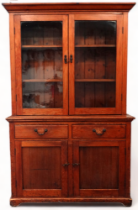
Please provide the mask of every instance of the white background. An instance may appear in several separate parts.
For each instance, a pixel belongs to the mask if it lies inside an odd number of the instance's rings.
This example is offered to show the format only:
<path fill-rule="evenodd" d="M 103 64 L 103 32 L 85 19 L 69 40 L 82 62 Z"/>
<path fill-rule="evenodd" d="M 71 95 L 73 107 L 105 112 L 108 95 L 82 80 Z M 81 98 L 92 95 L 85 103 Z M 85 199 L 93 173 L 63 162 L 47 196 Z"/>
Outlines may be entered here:
<path fill-rule="evenodd" d="M 4 119 L 11 115 L 11 88 L 10 73 L 9 34 L 9 21 L 8 12 L 0 5 L 0 210 L 7 210 L 12 208 L 9 204 L 9 200 L 11 195 L 10 166 L 10 160 L 9 137 L 9 127 L 8 122 Z M 137 118 L 132 122 L 132 132 L 131 163 L 131 196 L 133 200 L 133 204 L 131 209 L 138 209 L 138 0 L 137 3 L 133 9 L 129 13 L 128 38 L 128 71 L 127 76 L 128 80 L 127 85 L 127 113 Z M 121 206 L 117 206 L 109 205 L 104 206 L 100 205 L 100 206 L 95 205 L 91 206 L 68 206 L 66 205 L 57 207 L 48 205 L 47 207 L 44 205 L 31 206 L 30 205 L 17 207 L 20 208 L 25 208 L 26 210 L 34 208 L 38 209 L 43 208 L 51 209 L 51 210 L 59 208 L 65 209 L 66 208 L 70 209 L 89 208 L 105 209 L 106 208 L 110 209 L 115 208 L 121 209 L 125 207 Z M 21 1 L 17 0 L 11 2 L 38 2 L 34 0 L 32 1 Z M 59 2 L 77 2 L 75 1 L 68 1 L 64 0 Z M 1 2 L 10 2 L 6 0 L 0 0 L 0 4 Z M 123 1 L 115 1 L 118 2 L 127 2 L 127 0 Z M 104 0 L 107 2 L 114 2 L 110 0 L 110 1 Z M 96 2 L 104 2 L 104 1 L 93 1 Z M 81 0 L 78 2 L 85 2 L 84 0 L 82 1 Z M 41 1 L 42 2 L 49 2 L 47 1 Z M 92 1 L 87 1 L 88 2 L 94 2 Z"/>

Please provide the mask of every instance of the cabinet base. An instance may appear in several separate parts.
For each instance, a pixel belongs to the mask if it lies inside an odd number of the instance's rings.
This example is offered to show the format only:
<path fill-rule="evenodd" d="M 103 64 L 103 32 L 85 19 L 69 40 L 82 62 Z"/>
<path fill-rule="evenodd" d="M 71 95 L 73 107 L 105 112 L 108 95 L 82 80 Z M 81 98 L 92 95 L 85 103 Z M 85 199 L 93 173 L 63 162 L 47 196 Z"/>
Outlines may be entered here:
<path fill-rule="evenodd" d="M 97 202 L 95 203 L 99 202 L 100 204 L 100 202 L 117 203 L 122 203 L 123 205 L 128 207 L 131 206 L 132 202 L 132 199 L 130 198 L 65 198 L 61 197 L 63 198 L 11 198 L 10 201 L 10 205 L 14 207 L 15 207 L 23 203 L 76 203 L 85 202 L 92 203 Z"/>

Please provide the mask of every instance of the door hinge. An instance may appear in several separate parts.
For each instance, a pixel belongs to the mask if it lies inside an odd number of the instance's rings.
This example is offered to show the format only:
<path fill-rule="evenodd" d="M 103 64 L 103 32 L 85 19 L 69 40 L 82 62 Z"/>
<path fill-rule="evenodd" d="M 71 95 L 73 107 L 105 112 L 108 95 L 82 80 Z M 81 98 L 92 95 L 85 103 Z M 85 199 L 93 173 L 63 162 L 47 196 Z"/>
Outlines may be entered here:
<path fill-rule="evenodd" d="M 14 35 L 15 33 L 15 27 L 14 29 Z"/>
<path fill-rule="evenodd" d="M 121 96 L 121 102 L 123 98 L 123 97 L 122 93 Z"/>
<path fill-rule="evenodd" d="M 122 27 L 122 34 L 124 34 L 124 27 Z"/>
<path fill-rule="evenodd" d="M 16 189 L 17 187 L 17 179 L 15 183 Z"/>
<path fill-rule="evenodd" d="M 14 149 L 14 155 L 16 155 L 16 149 Z"/>

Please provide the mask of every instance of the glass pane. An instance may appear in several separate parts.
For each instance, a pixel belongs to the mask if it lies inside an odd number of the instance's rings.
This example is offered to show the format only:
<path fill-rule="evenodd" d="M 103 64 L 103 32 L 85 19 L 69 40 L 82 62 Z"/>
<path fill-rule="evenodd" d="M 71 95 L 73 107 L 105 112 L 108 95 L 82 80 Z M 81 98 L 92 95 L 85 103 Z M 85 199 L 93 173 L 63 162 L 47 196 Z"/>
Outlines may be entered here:
<path fill-rule="evenodd" d="M 62 52 L 62 22 L 53 21 L 43 22 L 39 21 L 37 22 L 22 22 L 21 25 L 22 54 L 22 71 L 23 93 L 23 108 L 63 108 L 63 75 Z"/>
<path fill-rule="evenodd" d="M 115 83 L 111 82 L 76 82 L 75 85 L 75 106 L 79 108 L 86 107 L 115 107 Z"/>
<path fill-rule="evenodd" d="M 75 107 L 115 107 L 116 90 L 116 21 L 75 21 Z"/>
<path fill-rule="evenodd" d="M 63 107 L 63 83 L 61 82 L 57 82 L 53 83 L 49 82 L 23 82 L 23 108 L 59 108 Z"/>

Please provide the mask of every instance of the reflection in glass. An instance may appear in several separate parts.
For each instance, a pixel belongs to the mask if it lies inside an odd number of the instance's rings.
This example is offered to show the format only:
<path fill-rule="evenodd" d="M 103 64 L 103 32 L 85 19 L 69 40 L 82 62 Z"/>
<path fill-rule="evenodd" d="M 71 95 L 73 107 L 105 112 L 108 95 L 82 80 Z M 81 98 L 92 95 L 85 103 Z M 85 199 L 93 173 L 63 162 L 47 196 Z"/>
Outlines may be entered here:
<path fill-rule="evenodd" d="M 63 83 L 61 82 L 52 83 L 40 82 L 24 82 L 23 85 L 23 108 L 62 108 L 63 106 Z"/>
<path fill-rule="evenodd" d="M 38 21 L 36 22 L 22 22 L 21 25 L 22 54 L 22 75 L 23 89 L 22 87 L 23 93 L 23 108 L 63 108 L 63 78 L 62 55 L 62 22 L 58 21 Z"/>

